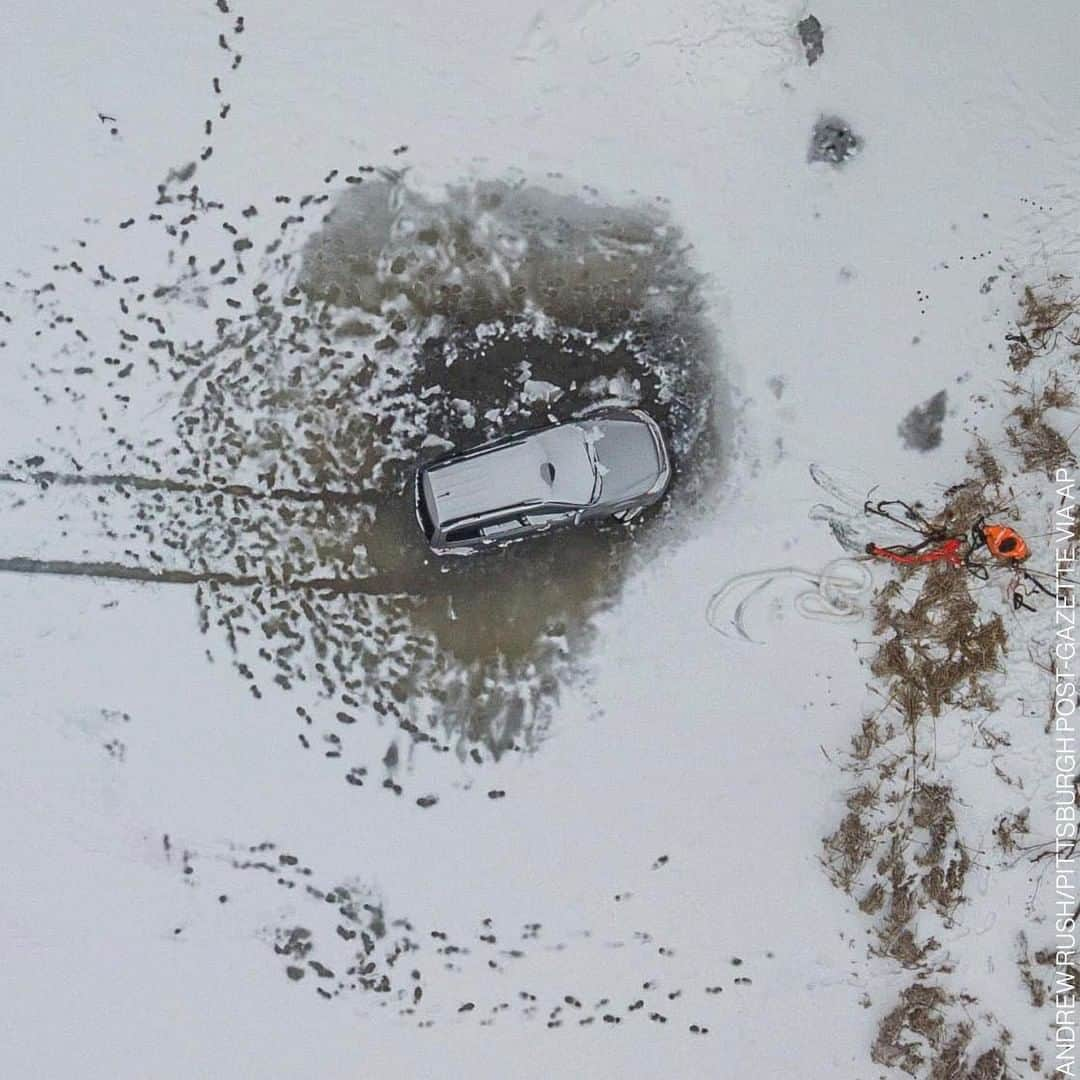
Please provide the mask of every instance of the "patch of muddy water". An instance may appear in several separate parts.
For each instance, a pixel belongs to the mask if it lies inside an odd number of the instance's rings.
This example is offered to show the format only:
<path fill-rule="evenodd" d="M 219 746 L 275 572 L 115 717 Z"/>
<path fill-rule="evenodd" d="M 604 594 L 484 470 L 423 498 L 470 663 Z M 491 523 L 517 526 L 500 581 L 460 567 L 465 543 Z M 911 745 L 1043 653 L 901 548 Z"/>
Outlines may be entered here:
<path fill-rule="evenodd" d="M 492 755 L 537 744 L 564 683 L 581 675 L 594 638 L 593 615 L 616 599 L 625 575 L 675 509 L 692 505 L 718 465 L 716 355 L 703 311 L 700 276 L 690 266 L 685 240 L 660 205 L 616 207 L 527 185 L 492 182 L 460 185 L 436 201 L 418 195 L 397 176 L 370 174 L 345 189 L 300 250 L 282 255 L 279 242 L 266 248 L 248 319 L 217 319 L 217 338 L 184 345 L 171 472 L 191 490 L 128 490 L 125 496 L 144 536 L 207 577 L 198 590 L 204 628 L 221 627 L 257 697 L 270 679 L 285 689 L 313 683 L 346 726 L 363 705 L 396 722 L 420 741 L 444 741 L 463 753 L 482 745 Z M 437 558 L 428 549 L 413 516 L 411 485 L 418 460 L 575 415 L 593 404 L 639 405 L 658 419 L 677 467 L 669 495 L 635 523 L 567 530 L 472 558 Z"/>

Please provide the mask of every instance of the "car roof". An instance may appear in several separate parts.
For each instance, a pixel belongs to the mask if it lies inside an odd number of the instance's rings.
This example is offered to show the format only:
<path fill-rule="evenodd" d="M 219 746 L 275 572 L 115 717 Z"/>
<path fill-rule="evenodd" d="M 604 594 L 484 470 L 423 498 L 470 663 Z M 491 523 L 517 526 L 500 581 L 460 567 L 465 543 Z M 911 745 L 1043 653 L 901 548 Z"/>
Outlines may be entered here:
<path fill-rule="evenodd" d="M 442 528 L 453 522 L 516 507 L 556 503 L 578 507 L 587 506 L 592 498 L 597 478 L 582 427 L 571 423 L 533 431 L 428 467 L 426 472 L 433 503 L 433 516 Z"/>

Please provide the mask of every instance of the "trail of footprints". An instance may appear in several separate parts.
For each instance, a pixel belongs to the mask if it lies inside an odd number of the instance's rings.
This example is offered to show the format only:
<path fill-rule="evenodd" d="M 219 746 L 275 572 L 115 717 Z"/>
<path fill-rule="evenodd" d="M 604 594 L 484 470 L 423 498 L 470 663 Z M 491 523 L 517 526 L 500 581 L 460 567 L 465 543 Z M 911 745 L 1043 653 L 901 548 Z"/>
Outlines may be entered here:
<path fill-rule="evenodd" d="M 56 362 L 31 364 L 38 392 L 47 404 L 62 397 L 77 405 L 85 400 L 87 379 L 103 380 L 109 397 L 97 407 L 97 419 L 116 444 L 107 471 L 190 483 L 191 492 L 144 495 L 120 483 L 98 495 L 97 522 L 104 536 L 129 543 L 124 554 L 158 567 L 179 555 L 207 568 L 215 555 L 232 561 L 241 576 L 259 559 L 273 572 L 282 535 L 302 533 L 304 521 L 324 509 L 262 502 L 257 515 L 249 510 L 257 493 L 222 474 L 222 467 L 245 461 L 247 419 L 219 412 L 212 453 L 196 443 L 192 427 L 182 428 L 177 446 L 163 446 L 158 439 L 139 447 L 122 434 L 123 419 L 135 396 L 129 386 L 142 376 L 200 387 L 207 395 L 220 393 L 217 384 L 200 382 L 207 360 L 228 350 L 246 365 L 239 374 L 232 365 L 218 377 L 259 380 L 266 367 L 260 356 L 316 354 L 329 365 L 341 367 L 358 359 L 335 338 L 335 317 L 292 284 L 279 297 L 266 277 L 279 282 L 294 253 L 282 247 L 284 238 L 316 211 L 325 223 L 328 192 L 275 196 L 275 206 L 284 207 L 274 239 L 262 246 L 258 273 L 252 271 L 256 241 L 243 228 L 261 214 L 253 204 L 232 215 L 194 182 L 198 166 L 192 162 L 170 171 L 145 222 L 131 215 L 117 223 L 118 230 L 135 233 L 152 224 L 166 237 L 171 278 L 154 285 L 88 255 L 87 240 L 76 240 L 77 255 L 53 263 L 55 279 L 36 284 L 5 282 L 7 288 L 30 296 L 35 337 L 50 333 L 59 340 Z M 358 672 L 352 683 L 371 682 L 370 663 L 383 665 L 376 676 L 386 688 L 372 707 L 395 723 L 413 747 L 448 754 L 451 742 L 421 731 L 400 709 L 401 686 L 412 668 L 408 655 L 395 665 L 393 642 L 410 641 L 415 651 L 428 647 L 411 629 L 406 611 L 366 611 L 362 597 L 339 602 L 322 596 L 316 606 L 276 593 L 272 581 L 238 603 L 213 581 L 197 590 L 204 631 L 215 624 L 223 630 L 236 668 L 256 698 L 264 697 L 263 681 L 238 653 L 238 644 L 252 634 L 251 618 L 268 639 L 257 652 L 270 669 L 268 679 L 285 691 L 304 680 L 314 681 L 348 707 L 358 707 L 345 667 Z M 79 325 L 75 310 L 56 284 L 66 276 L 114 297 L 117 316 L 113 339 Z M 48 461 L 39 454 L 7 466 L 46 487 L 56 473 L 84 474 L 77 434 L 58 429 Z M 213 335 L 190 342 L 172 329 L 168 306 L 173 301 L 209 306 L 214 300 L 223 311 L 213 322 Z M 335 721 L 316 735 L 311 714 L 298 707 L 300 745 L 336 760 L 345 755 L 342 730 L 351 714 L 337 709 Z M 375 786 L 398 797 L 405 794 L 400 774 L 389 764 L 379 785 L 369 783 L 370 764 L 352 761 L 343 776 L 352 787 Z M 315 649 L 334 662 L 316 662 L 312 670 L 294 660 L 298 646 L 288 631 L 289 619 L 302 619 Z M 133 522 L 125 533 L 113 521 L 107 495 L 131 502 Z M 223 50 L 233 54 L 244 22 L 240 16 L 221 40 Z M 377 430 L 393 410 L 384 407 L 360 418 Z M 316 564 L 291 546 L 285 554 L 293 569 Z M 377 170 L 362 163 L 343 180 L 356 185 Z M 439 799 L 418 790 L 409 796 L 419 809 L 431 809 Z M 225 73 L 212 77 L 214 95 L 222 95 Z M 506 797 L 504 788 L 490 787 L 486 793 L 492 802 Z M 225 120 L 231 106 L 224 101 L 216 119 Z M 335 168 L 323 177 L 330 186 L 340 174 Z M 258 478 L 269 487 L 278 479 L 269 473 Z M 233 18 L 226 4 L 218 6 L 223 17 Z M 363 366 L 351 378 L 370 378 Z M 363 655 L 353 655 L 360 640 L 365 642 Z M 208 117 L 204 131 L 219 130 Z M 3 310 L 4 325 L 14 320 Z"/>
<path fill-rule="evenodd" d="M 110 402 L 98 406 L 98 420 L 117 443 L 113 470 L 183 478 L 183 469 L 171 471 L 153 442 L 141 449 L 120 434 L 120 420 L 133 400 L 125 385 L 145 371 L 178 382 L 190 378 L 213 353 L 276 337 L 278 347 L 333 357 L 337 349 L 331 319 L 309 303 L 295 284 L 275 301 L 270 283 L 252 272 L 256 241 L 243 228 L 262 213 L 254 204 L 231 216 L 194 181 L 199 163 L 209 161 L 233 106 L 224 97 L 227 80 L 242 65 L 243 16 L 234 14 L 226 0 L 217 0 L 217 9 L 229 25 L 217 38 L 227 66 L 210 80 L 216 108 L 200 127 L 205 140 L 196 160 L 172 170 L 158 188 L 153 210 L 114 223 L 126 235 L 154 226 L 167 240 L 171 279 L 155 285 L 91 256 L 87 239 L 75 239 L 67 256 L 55 248 L 51 279 L 34 283 L 24 270 L 0 284 L 4 294 L 30 301 L 33 337 L 54 336 L 60 366 L 32 363 L 38 395 L 48 404 L 62 396 L 75 405 L 85 400 L 82 380 L 103 376 Z M 458 942 L 439 929 L 420 930 L 405 918 L 388 919 L 380 902 L 358 884 L 318 885 L 313 869 L 269 843 L 208 857 L 191 850 L 177 851 L 166 836 L 163 849 L 193 887 L 222 869 L 262 874 L 279 889 L 302 894 L 312 903 L 312 925 L 273 926 L 264 934 L 281 960 L 286 977 L 330 1000 L 349 993 L 373 994 L 379 1005 L 431 1027 L 441 1010 L 426 1000 L 423 970 L 436 964 L 452 972 L 479 965 L 495 972 L 516 972 L 536 950 L 584 947 L 581 943 L 545 943 L 540 922 L 507 933 L 483 918 L 472 938 Z M 568 1025 L 684 1024 L 689 1034 L 706 1036 L 710 1029 L 701 1016 L 725 989 L 722 982 L 700 988 L 670 987 L 651 972 L 674 952 L 642 932 L 632 939 L 650 976 L 593 1001 L 571 991 L 546 1001 L 523 985 L 507 1001 L 460 1001 L 452 1013 L 490 1026 L 505 1012 L 543 1021 L 549 1031 Z M 287 236 L 330 200 L 329 192 L 275 196 L 280 215 L 274 239 L 264 245 L 258 258 L 263 272 L 288 270 L 292 253 L 282 247 Z M 118 319 L 113 339 L 78 325 L 77 298 L 65 298 L 57 284 L 67 279 L 112 296 Z M 214 321 L 215 338 L 191 342 L 177 335 L 165 318 L 167 302 L 178 300 L 205 305 L 222 293 L 225 311 Z M 31 478 L 66 468 L 76 477 L 84 472 L 76 440 L 58 426 L 49 460 L 38 454 L 7 465 Z M 148 558 L 159 563 L 178 541 L 153 514 L 164 506 L 160 492 L 139 509 L 133 537 L 148 546 Z M 186 476 L 204 489 L 188 496 L 192 512 L 234 510 L 252 495 L 227 490 L 222 476 Z M 382 780 L 372 782 L 368 765 L 351 765 L 344 777 L 354 787 L 369 785 L 402 797 L 396 740 L 384 755 Z M 301 746 L 341 758 L 342 738 L 332 727 L 316 736 L 311 715 L 299 707 Z M 452 748 L 398 716 L 398 725 L 411 742 L 445 754 Z M 342 177 L 345 184 L 357 185 L 377 170 L 362 163 Z M 421 811 L 437 806 L 438 795 L 419 792 L 409 796 Z M 256 697 L 261 696 L 250 668 L 235 660 Z M 100 114 L 113 137 L 120 134 L 118 119 Z M 0 334 L 17 316 L 0 307 Z M 130 500 L 133 493 L 118 482 L 111 493 Z M 493 803 L 507 796 L 501 787 L 485 792 Z M 331 186 L 342 172 L 332 168 L 322 179 Z M 219 905 L 231 903 L 226 889 L 216 894 Z M 730 986 L 750 986 L 750 978 L 740 975 Z M 476 765 L 486 761 L 475 746 L 470 753 Z M 338 724 L 352 723 L 344 709 L 337 713 Z M 99 219 L 87 217 L 88 230 L 102 225 Z M 397 157 L 409 149 L 401 144 L 391 151 Z M 664 855 L 652 865 L 656 871 L 668 861 Z M 616 903 L 630 899 L 631 893 L 618 893 Z M 193 931 L 176 927 L 177 939 Z M 197 235 L 202 258 L 192 250 Z M 103 511 L 101 528 L 111 529 Z"/>
<path fill-rule="evenodd" d="M 85 398 L 79 381 L 103 374 L 113 405 L 99 407 L 98 420 L 116 440 L 117 453 L 111 464 L 118 475 L 140 470 L 149 477 L 171 473 L 152 442 L 141 450 L 121 436 L 114 414 L 123 414 L 133 400 L 123 385 L 142 369 L 179 381 L 198 369 L 208 353 L 249 337 L 253 327 L 266 334 L 282 328 L 283 312 L 304 304 L 300 289 L 294 285 L 277 305 L 270 302 L 271 285 L 264 279 L 246 287 L 251 275 L 246 258 L 255 242 L 235 224 L 259 217 L 259 207 L 247 205 L 234 220 L 225 214 L 224 204 L 207 197 L 193 180 L 198 167 L 195 161 L 172 170 L 158 187 L 155 208 L 143 217 L 129 216 L 116 223 L 119 231 L 137 231 L 141 224 L 156 227 L 175 243 L 168 252 L 169 264 L 178 267 L 173 281 L 148 287 L 139 274 L 129 274 L 87 256 L 88 240 L 74 240 L 75 254 L 51 265 L 56 278 L 33 284 L 24 270 L 2 283 L 3 291 L 30 299 L 34 337 L 51 334 L 59 338 L 58 358 L 71 358 L 59 390 L 55 385 L 66 369 L 31 365 L 39 380 L 34 388 L 48 405 L 61 395 L 76 405 Z M 187 342 L 174 336 L 164 320 L 162 303 L 182 295 L 205 295 L 211 287 L 227 290 L 225 302 L 230 314 L 215 321 L 216 342 Z M 85 332 L 57 284 L 67 275 L 89 283 L 95 291 L 112 292 L 120 319 L 112 342 Z M 130 537 L 147 545 L 147 558 L 159 564 L 183 543 L 175 534 L 181 517 L 157 494 L 135 512 L 138 520 Z M 72 449 L 79 441 L 64 431 L 48 460 L 40 454 L 7 462 L 8 473 L 42 477 L 40 487 L 48 487 L 56 471 L 68 469 L 77 477 L 85 468 Z M 194 521 L 212 512 L 215 523 L 231 510 L 232 516 L 256 494 L 213 492 L 213 477 L 190 478 L 210 483 L 210 491 L 186 497 L 182 507 Z M 324 205 L 331 196 L 324 192 L 295 197 L 279 193 L 274 204 L 289 208 L 278 223 L 279 238 L 264 246 L 263 260 L 279 253 L 284 234 L 305 222 L 305 214 Z M 218 12 L 231 19 L 230 30 L 219 35 L 217 44 L 232 57 L 228 69 L 235 72 L 242 60 L 237 40 L 245 31 L 243 15 L 233 15 L 226 0 L 217 0 Z M 292 315 L 284 343 L 301 353 L 311 347 L 301 338 L 311 327 L 310 316 Z M 214 243 L 213 228 L 220 229 L 222 252 L 201 262 L 197 255 L 184 252 L 200 229 L 200 251 Z M 213 118 L 204 119 L 203 130 L 209 136 L 228 117 L 233 105 L 223 101 Z M 331 730 L 318 737 L 328 757 L 341 757 L 341 737 Z M 345 777 L 353 786 L 362 786 L 367 766 L 351 766 Z M 344 180 L 353 185 L 377 170 L 362 163 Z M 117 539 L 106 508 L 97 515 L 104 534 Z M 321 328 L 320 350 L 333 352 L 328 320 Z M 404 789 L 388 772 L 381 788 L 400 796 Z M 104 491 L 131 500 L 132 492 L 119 482 Z M 210 80 L 215 97 L 223 95 L 225 72 Z M 251 680 L 254 696 L 261 696 L 249 667 L 237 660 L 238 670 Z M 16 315 L 0 307 L 0 327 L 15 324 Z M 287 253 L 265 267 L 273 271 L 290 260 Z M 331 185 L 340 172 L 335 168 L 324 176 L 324 185 Z M 207 144 L 199 155 L 204 162 L 213 152 L 213 144 Z M 116 117 L 99 113 L 100 122 L 116 125 Z M 416 801 L 423 808 L 437 801 L 422 795 Z M 306 749 L 312 742 L 303 731 L 298 739 Z M 311 715 L 298 708 L 298 715 L 310 726 Z M 100 219 L 86 217 L 86 226 L 100 226 Z"/>
<path fill-rule="evenodd" d="M 541 922 L 527 922 L 516 928 L 501 928 L 489 917 L 480 918 L 472 935 L 457 940 L 440 928 L 422 928 L 406 917 L 392 917 L 378 896 L 357 881 L 327 885 L 302 859 L 267 842 L 208 855 L 188 849 L 178 849 L 167 835 L 162 841 L 167 858 L 179 867 L 186 884 L 216 893 L 218 904 L 236 907 L 250 901 L 250 892 L 239 902 L 220 883 L 223 876 L 237 871 L 260 874 L 277 888 L 306 897 L 311 907 L 302 921 L 264 927 L 260 935 L 280 959 L 284 977 L 328 1001 L 357 994 L 371 995 L 375 1005 L 426 1028 L 468 1016 L 481 1026 L 493 1026 L 504 1013 L 543 1023 L 547 1031 L 569 1026 L 648 1024 L 682 1026 L 689 1035 L 709 1035 L 724 991 L 752 986 L 752 978 L 741 974 L 698 986 L 678 984 L 656 972 L 676 953 L 671 947 L 657 944 L 650 933 L 637 931 L 630 940 L 598 943 L 588 931 L 569 940 L 550 941 Z M 580 992 L 538 993 L 528 986 L 529 958 L 540 952 L 628 947 L 638 950 L 643 975 L 637 984 L 615 987 L 597 999 Z M 436 968 L 476 981 L 477 971 L 511 976 L 513 992 L 490 1000 L 431 1001 L 430 973 Z M 174 928 L 177 939 L 198 933 L 197 926 Z M 730 958 L 731 970 L 741 972 L 747 961 L 737 955 Z M 653 863 L 654 871 L 667 863 L 667 855 Z"/>

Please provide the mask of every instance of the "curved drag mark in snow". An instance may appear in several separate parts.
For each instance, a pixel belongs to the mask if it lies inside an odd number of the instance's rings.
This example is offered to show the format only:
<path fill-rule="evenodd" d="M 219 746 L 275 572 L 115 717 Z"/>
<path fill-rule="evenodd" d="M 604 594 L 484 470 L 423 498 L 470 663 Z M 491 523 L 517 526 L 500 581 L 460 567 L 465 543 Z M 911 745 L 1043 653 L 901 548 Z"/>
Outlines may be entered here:
<path fill-rule="evenodd" d="M 866 510 L 867 501 L 873 501 L 879 486 L 858 470 L 846 468 L 825 468 L 813 462 L 808 468 L 814 484 L 832 498 L 838 505 L 817 503 L 808 512 L 809 520 L 825 522 L 839 545 L 852 556 L 859 558 L 865 555 L 868 543 L 875 542 L 883 545 L 910 543 L 911 533 L 882 517 L 869 515 Z"/>

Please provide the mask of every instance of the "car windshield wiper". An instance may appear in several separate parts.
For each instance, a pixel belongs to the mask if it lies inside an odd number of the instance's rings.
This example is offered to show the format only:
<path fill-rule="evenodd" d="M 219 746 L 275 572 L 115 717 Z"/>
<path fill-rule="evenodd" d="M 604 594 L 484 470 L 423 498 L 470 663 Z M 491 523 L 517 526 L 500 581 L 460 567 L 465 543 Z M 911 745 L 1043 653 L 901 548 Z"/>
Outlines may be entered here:
<path fill-rule="evenodd" d="M 594 444 L 590 441 L 586 441 L 586 450 L 594 476 L 594 485 L 590 500 L 590 506 L 596 503 L 601 499 L 603 488 L 603 478 L 599 459 L 596 453 Z"/>

